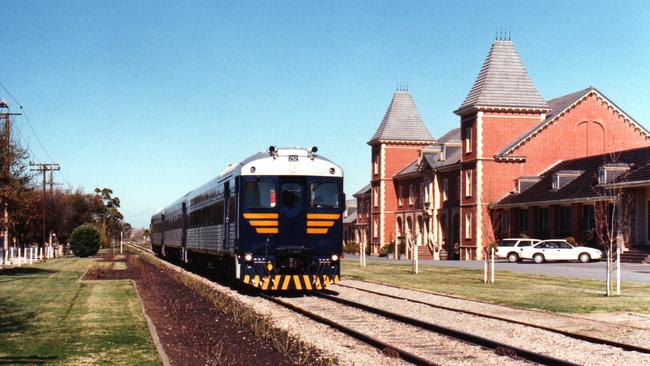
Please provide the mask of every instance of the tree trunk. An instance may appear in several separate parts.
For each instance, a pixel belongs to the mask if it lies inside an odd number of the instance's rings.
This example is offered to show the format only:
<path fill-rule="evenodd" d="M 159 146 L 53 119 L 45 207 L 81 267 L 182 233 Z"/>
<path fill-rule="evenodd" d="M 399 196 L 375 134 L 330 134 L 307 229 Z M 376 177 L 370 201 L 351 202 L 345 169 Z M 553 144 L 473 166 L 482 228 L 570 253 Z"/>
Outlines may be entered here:
<path fill-rule="evenodd" d="M 620 259 L 621 251 L 620 246 L 617 245 L 616 260 L 616 295 L 619 296 L 621 295 L 621 257 Z"/>
<path fill-rule="evenodd" d="M 607 256 L 606 263 L 606 296 L 609 297 L 611 296 L 611 251 L 608 249 L 606 252 L 606 258 Z"/>

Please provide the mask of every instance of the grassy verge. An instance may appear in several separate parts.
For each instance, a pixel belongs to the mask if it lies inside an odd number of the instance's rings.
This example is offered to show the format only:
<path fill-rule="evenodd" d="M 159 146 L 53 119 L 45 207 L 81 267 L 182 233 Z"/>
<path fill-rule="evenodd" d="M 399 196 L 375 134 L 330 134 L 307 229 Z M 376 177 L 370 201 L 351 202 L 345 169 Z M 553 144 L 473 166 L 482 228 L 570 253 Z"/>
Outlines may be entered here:
<path fill-rule="evenodd" d="M 411 264 L 389 264 L 369 263 L 365 270 L 361 269 L 356 262 L 342 261 L 342 273 L 345 278 L 374 281 L 403 287 L 430 291 L 498 304 L 526 308 L 531 308 L 564 313 L 621 312 L 625 311 L 650 314 L 650 285 L 624 284 L 622 288 L 622 296 L 609 298 L 604 297 L 604 283 L 600 281 L 547 276 L 498 271 L 495 284 L 487 286 L 482 282 L 483 277 L 482 270 L 464 269 L 445 267 L 421 266 L 419 275 L 410 274 Z"/>
<path fill-rule="evenodd" d="M 49 363 L 65 365 L 76 364 L 144 364 L 161 364 L 152 341 L 131 281 L 78 281 L 81 274 L 94 263 L 95 259 L 63 258 L 35 265 L 0 272 L 0 363 L 17 363 L 30 364 Z"/>

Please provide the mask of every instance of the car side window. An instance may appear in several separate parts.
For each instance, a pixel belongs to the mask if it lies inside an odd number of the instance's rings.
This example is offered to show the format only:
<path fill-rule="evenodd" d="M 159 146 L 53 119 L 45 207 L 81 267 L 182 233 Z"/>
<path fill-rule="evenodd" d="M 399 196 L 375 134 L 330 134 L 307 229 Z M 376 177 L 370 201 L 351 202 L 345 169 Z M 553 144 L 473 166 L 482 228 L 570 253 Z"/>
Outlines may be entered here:
<path fill-rule="evenodd" d="M 572 249 L 572 246 L 566 243 L 562 242 L 558 242 L 557 244 L 558 248 L 563 249 Z"/>
<path fill-rule="evenodd" d="M 534 247 L 540 249 L 544 249 L 548 247 L 548 244 L 546 243 L 540 243 L 542 244 L 538 244 L 538 245 Z"/>
<path fill-rule="evenodd" d="M 519 242 L 518 247 L 530 247 L 531 245 L 531 241 L 527 240 L 523 240 Z"/>

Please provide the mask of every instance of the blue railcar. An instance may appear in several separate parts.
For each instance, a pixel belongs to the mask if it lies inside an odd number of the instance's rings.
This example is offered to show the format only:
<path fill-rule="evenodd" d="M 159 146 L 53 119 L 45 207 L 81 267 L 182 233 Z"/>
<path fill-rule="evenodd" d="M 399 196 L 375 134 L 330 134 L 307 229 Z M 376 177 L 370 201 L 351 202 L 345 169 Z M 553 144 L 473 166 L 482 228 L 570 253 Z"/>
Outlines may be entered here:
<path fill-rule="evenodd" d="M 342 244 L 342 213 L 345 203 L 343 191 L 343 172 L 339 166 L 317 154 L 317 149 L 289 148 L 278 149 L 272 146 L 267 152 L 254 155 L 237 164 L 229 166 L 221 175 L 187 194 L 152 216 L 151 223 L 151 239 L 153 251 L 160 257 L 193 265 L 203 265 L 263 290 L 315 290 L 339 281 Z"/>

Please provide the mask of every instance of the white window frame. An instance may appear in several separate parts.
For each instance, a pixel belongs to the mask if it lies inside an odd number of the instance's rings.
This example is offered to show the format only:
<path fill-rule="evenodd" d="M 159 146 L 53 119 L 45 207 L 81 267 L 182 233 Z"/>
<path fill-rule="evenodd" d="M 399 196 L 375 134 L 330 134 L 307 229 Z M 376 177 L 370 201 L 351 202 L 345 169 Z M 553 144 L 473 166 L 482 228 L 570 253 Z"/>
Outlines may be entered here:
<path fill-rule="evenodd" d="M 465 128 L 465 153 L 471 153 L 472 151 L 472 127 L 469 127 Z"/>
<path fill-rule="evenodd" d="M 373 174 L 376 175 L 379 173 L 378 158 L 379 157 L 375 156 L 373 164 Z"/>
<path fill-rule="evenodd" d="M 472 214 L 470 213 L 466 213 L 465 216 L 465 227 L 464 234 L 465 239 L 471 239 L 472 237 L 471 231 L 472 227 Z"/>
<path fill-rule="evenodd" d="M 374 218 L 373 221 L 373 236 L 374 238 L 378 238 L 379 236 L 379 223 L 377 218 Z"/>
<path fill-rule="evenodd" d="M 472 195 L 472 169 L 469 169 L 465 171 L 465 197 L 471 197 Z"/>
<path fill-rule="evenodd" d="M 409 186 L 409 205 L 413 205 L 414 203 L 414 186 L 415 185 L 411 184 Z"/>
<path fill-rule="evenodd" d="M 375 186 L 374 188 L 373 186 L 373 205 L 374 207 L 378 207 L 379 195 L 379 187 Z"/>
<path fill-rule="evenodd" d="M 443 181 L 443 202 L 448 200 L 448 187 L 449 189 L 448 182 L 448 178 L 444 178 Z"/>

